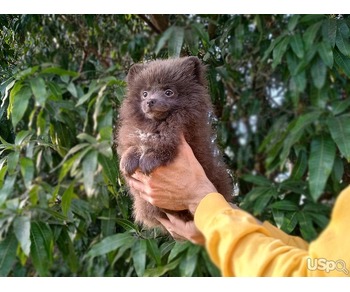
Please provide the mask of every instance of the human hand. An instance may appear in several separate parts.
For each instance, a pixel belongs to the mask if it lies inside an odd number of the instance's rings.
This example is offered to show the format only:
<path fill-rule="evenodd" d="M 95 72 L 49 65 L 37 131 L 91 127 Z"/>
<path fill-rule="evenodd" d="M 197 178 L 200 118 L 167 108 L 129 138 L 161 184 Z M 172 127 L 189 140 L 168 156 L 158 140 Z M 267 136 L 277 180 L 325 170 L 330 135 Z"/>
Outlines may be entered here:
<path fill-rule="evenodd" d="M 209 193 L 217 191 L 206 175 L 202 167 L 194 155 L 192 150 L 182 135 L 178 154 L 173 162 L 166 166 L 162 166 L 156 169 L 149 175 L 145 175 L 138 169 L 128 180 L 129 185 L 134 189 L 139 192 L 140 197 L 157 207 L 170 210 L 189 210 L 193 215 L 202 198 Z"/>
<path fill-rule="evenodd" d="M 204 245 L 205 241 L 205 239 L 203 235 L 197 228 L 194 223 L 194 221 L 184 221 L 182 220 L 178 217 L 168 213 L 166 213 L 168 219 L 158 217 L 157 219 L 168 231 L 174 239 L 179 240 L 188 240 L 195 244 Z"/>

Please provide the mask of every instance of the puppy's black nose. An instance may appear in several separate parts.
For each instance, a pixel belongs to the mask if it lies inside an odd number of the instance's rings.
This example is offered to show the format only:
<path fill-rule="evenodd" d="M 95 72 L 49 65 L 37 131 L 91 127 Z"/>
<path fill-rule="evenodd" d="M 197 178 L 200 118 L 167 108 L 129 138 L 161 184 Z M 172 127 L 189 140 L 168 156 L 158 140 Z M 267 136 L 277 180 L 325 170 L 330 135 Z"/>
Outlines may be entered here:
<path fill-rule="evenodd" d="M 147 105 L 150 107 L 154 106 L 156 102 L 156 100 L 155 99 L 151 99 L 147 101 Z"/>

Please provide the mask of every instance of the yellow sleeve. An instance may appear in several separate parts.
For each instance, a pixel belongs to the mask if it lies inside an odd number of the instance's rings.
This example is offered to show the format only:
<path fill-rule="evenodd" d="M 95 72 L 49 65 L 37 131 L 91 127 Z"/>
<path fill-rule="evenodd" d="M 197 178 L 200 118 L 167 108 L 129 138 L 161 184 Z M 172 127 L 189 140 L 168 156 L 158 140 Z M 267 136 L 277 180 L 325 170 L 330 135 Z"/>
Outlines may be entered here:
<path fill-rule="evenodd" d="M 350 188 L 347 188 L 339 197 L 333 211 L 330 223 L 315 241 L 309 244 L 300 238 L 288 235 L 279 229 L 267 222 L 259 224 L 255 218 L 245 211 L 232 208 L 220 194 L 214 193 L 208 194 L 200 203 L 195 214 L 195 223 L 197 227 L 204 235 L 206 239 L 206 247 L 211 258 L 221 271 L 223 276 L 349 276 L 350 258 L 350 236 L 346 228 L 346 222 L 350 222 L 350 212 L 346 212 L 350 204 Z"/>

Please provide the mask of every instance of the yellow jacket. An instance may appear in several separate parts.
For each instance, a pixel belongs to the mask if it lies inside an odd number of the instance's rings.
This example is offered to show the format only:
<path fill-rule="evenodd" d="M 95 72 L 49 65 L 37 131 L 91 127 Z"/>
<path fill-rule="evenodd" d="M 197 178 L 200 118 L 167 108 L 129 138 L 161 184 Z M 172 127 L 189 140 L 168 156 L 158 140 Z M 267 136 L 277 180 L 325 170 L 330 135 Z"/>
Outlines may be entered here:
<path fill-rule="evenodd" d="M 329 223 L 325 230 L 320 234 L 318 238 L 309 244 L 300 238 L 288 235 L 276 227 L 267 222 L 259 223 L 253 216 L 242 210 L 232 208 L 219 193 L 210 193 L 200 202 L 195 213 L 195 223 L 198 229 L 202 232 L 206 239 L 206 248 L 213 262 L 218 266 L 223 276 L 350 276 L 350 187 L 347 187 L 337 198 Z"/>

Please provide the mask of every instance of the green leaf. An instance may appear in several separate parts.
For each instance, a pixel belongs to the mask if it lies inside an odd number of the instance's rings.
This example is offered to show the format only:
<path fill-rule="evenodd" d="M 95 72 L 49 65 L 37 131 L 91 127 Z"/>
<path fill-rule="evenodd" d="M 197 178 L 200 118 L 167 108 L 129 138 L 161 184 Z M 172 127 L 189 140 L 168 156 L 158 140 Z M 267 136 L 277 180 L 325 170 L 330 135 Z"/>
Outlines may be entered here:
<path fill-rule="evenodd" d="M 102 217 L 98 217 L 101 221 L 101 227 L 102 235 L 105 237 L 109 236 L 115 233 L 115 223 L 116 225 L 115 218 L 115 213 L 116 213 L 115 209 L 111 208 L 107 208 L 109 209 L 104 209 L 102 212 Z"/>
<path fill-rule="evenodd" d="M 11 114 L 13 127 L 16 128 L 16 127 L 18 123 L 23 117 L 27 109 L 30 97 L 32 96 L 32 93 L 30 88 L 26 86 L 22 87 L 18 90 L 18 91 L 13 88 L 10 94 L 10 104 L 8 110 Z"/>
<path fill-rule="evenodd" d="M 13 223 L 14 233 L 23 251 L 26 256 L 29 256 L 30 252 L 31 241 L 30 238 L 30 228 L 31 226 L 30 221 L 30 217 L 26 216 L 19 216 L 15 218 Z"/>
<path fill-rule="evenodd" d="M 327 43 L 323 42 L 319 44 L 318 48 L 318 52 L 321 58 L 326 65 L 330 68 L 332 69 L 334 60 L 332 47 Z"/>
<path fill-rule="evenodd" d="M 303 134 L 306 127 L 307 127 L 318 119 L 321 113 L 322 112 L 316 111 L 312 111 L 314 112 L 307 113 L 298 117 L 297 119 L 292 121 L 289 125 L 286 130 L 288 134 L 285 139 L 284 142 L 283 149 L 280 155 L 280 159 L 283 165 L 286 160 L 290 152 L 290 150 L 295 143 L 300 139 Z"/>
<path fill-rule="evenodd" d="M 309 168 L 309 187 L 311 196 L 316 202 L 320 196 L 323 192 L 328 178 L 332 171 L 333 166 L 335 157 L 336 149 L 335 145 L 333 141 L 330 137 L 324 136 L 320 136 L 313 139 L 311 143 L 310 157 L 308 162 Z"/>
<path fill-rule="evenodd" d="M 287 36 L 285 36 L 276 46 L 273 51 L 273 60 L 272 67 L 274 68 L 279 64 L 281 63 L 282 58 L 288 47 L 290 40 L 291 39 Z"/>
<path fill-rule="evenodd" d="M 7 198 L 13 191 L 15 181 L 16 177 L 16 175 L 12 175 L 14 176 L 7 176 L 3 185 L 1 189 L 0 190 L 0 207 L 4 204 Z"/>
<path fill-rule="evenodd" d="M 134 242 L 134 239 L 131 234 L 127 232 L 128 233 L 121 233 L 112 235 L 105 238 L 98 243 L 92 246 L 91 248 L 86 255 L 88 257 L 94 257 L 106 254 L 112 251 L 114 251 L 118 249 L 123 246 L 132 246 Z"/>
<path fill-rule="evenodd" d="M 344 164 L 341 158 L 337 156 L 336 155 L 332 172 L 332 176 L 333 180 L 338 182 L 341 181 L 344 174 Z"/>
<path fill-rule="evenodd" d="M 281 41 L 285 36 L 287 34 L 283 34 L 277 37 L 277 38 L 272 40 L 270 44 L 270 45 L 265 52 L 263 57 L 262 60 L 264 63 L 274 49 Z"/>
<path fill-rule="evenodd" d="M 201 23 L 193 23 L 191 26 L 191 27 L 198 36 L 199 36 L 201 44 L 202 44 L 205 50 L 209 49 L 210 43 L 210 41 L 208 31 L 205 26 Z"/>
<path fill-rule="evenodd" d="M 169 253 L 170 253 L 173 248 L 175 244 L 175 241 L 166 241 L 168 242 L 164 242 L 160 247 L 161 257 L 163 257 L 167 255 Z"/>
<path fill-rule="evenodd" d="M 67 70 L 57 67 L 51 67 L 49 68 L 44 69 L 40 72 L 42 73 L 59 75 L 60 76 L 65 76 L 78 77 L 79 75 L 79 73 L 72 71 Z"/>
<path fill-rule="evenodd" d="M 138 230 L 137 225 L 130 221 L 126 219 L 121 218 L 117 218 L 115 219 L 116 223 L 117 224 L 126 230 L 126 231 L 131 230 Z"/>
<path fill-rule="evenodd" d="M 95 151 L 90 151 L 84 158 L 82 163 L 83 173 L 83 180 L 86 193 L 88 197 L 92 196 L 94 192 L 94 178 L 95 172 L 97 168 L 97 156 L 99 154 Z"/>
<path fill-rule="evenodd" d="M 53 236 L 50 227 L 46 223 L 37 221 L 39 222 L 33 221 L 35 222 L 31 222 L 30 238 L 31 242 L 30 251 L 31 258 L 35 268 L 39 275 L 43 277 L 50 275 L 49 270 L 51 266 L 52 262 L 53 254 Z"/>
<path fill-rule="evenodd" d="M 283 222 L 281 226 L 281 230 L 282 230 L 288 234 L 292 232 L 294 230 L 298 223 L 298 219 L 297 216 L 298 212 L 285 212 L 284 215 Z"/>
<path fill-rule="evenodd" d="M 276 209 L 288 211 L 298 211 L 299 209 L 298 205 L 294 202 L 287 200 L 283 200 L 281 201 L 277 201 L 270 205 L 271 208 Z"/>
<path fill-rule="evenodd" d="M 154 239 L 146 239 L 147 247 L 147 254 L 152 258 L 155 260 L 157 266 L 160 266 L 161 264 L 161 253 L 159 247 L 158 249 L 157 241 Z"/>
<path fill-rule="evenodd" d="M 183 277 L 189 277 L 193 276 L 193 274 L 197 265 L 198 253 L 199 255 L 200 250 L 200 246 L 196 245 L 191 245 L 188 249 L 186 253 L 185 257 L 183 257 L 179 266 L 180 274 Z"/>
<path fill-rule="evenodd" d="M 304 91 L 306 87 L 307 83 L 306 74 L 304 70 L 296 75 L 291 77 L 290 88 L 292 91 L 299 92 L 299 93 Z M 299 70 L 298 68 L 294 71 L 298 72 Z"/>
<path fill-rule="evenodd" d="M 17 152 L 10 152 L 12 153 L 8 154 L 7 159 L 8 172 L 10 175 L 14 175 L 16 171 L 18 163 L 19 157 L 19 151 L 15 151 Z"/>
<path fill-rule="evenodd" d="M 79 98 L 78 103 L 77 101 L 76 108 L 84 103 L 94 94 L 100 89 L 100 85 L 96 85 L 96 81 L 94 79 L 90 84 L 88 92 Z"/>
<path fill-rule="evenodd" d="M 12 268 L 12 267 L 16 261 L 16 254 L 17 246 L 18 244 L 15 236 L 13 233 L 9 233 L 6 238 L 2 241 L 0 241 L 0 277 L 7 277 L 10 272 Z"/>
<path fill-rule="evenodd" d="M 13 80 L 13 78 L 11 78 L 1 83 L 0 88 L 3 88 L 4 86 L 4 91 L 2 98 L 2 103 L 1 101 L 0 107 L 1 109 L 5 109 L 5 102 L 7 99 L 9 95 L 10 90 L 11 90 L 16 83 L 16 80 Z M 1 92 L 2 94 L 3 90 L 0 90 L 0 94 Z M 0 119 L 1 117 L 3 115 L 0 115 Z"/>
<path fill-rule="evenodd" d="M 141 277 L 144 275 L 146 264 L 147 244 L 146 240 L 142 239 L 138 240 L 136 240 L 132 248 L 132 255 L 133 263 L 137 276 Z"/>
<path fill-rule="evenodd" d="M 323 61 L 319 58 L 313 63 L 313 64 L 311 68 L 311 74 L 313 81 L 314 84 L 316 88 L 320 89 L 324 86 L 326 78 L 327 70 L 327 69 Z"/>
<path fill-rule="evenodd" d="M 337 32 L 337 23 L 336 19 L 332 18 L 331 18 L 323 21 L 322 28 L 322 32 L 324 41 L 328 43 L 333 49 L 335 45 L 336 36 Z"/>
<path fill-rule="evenodd" d="M 299 151 L 297 160 L 293 167 L 291 175 L 292 178 L 296 180 L 301 179 L 305 173 L 305 172 L 307 168 L 307 155 L 305 150 L 300 150 L 302 151 Z"/>
<path fill-rule="evenodd" d="M 254 216 L 261 214 L 265 208 L 272 198 L 272 197 L 276 197 L 277 193 L 275 188 L 273 186 L 268 187 L 262 186 L 264 187 L 257 187 L 253 188 L 250 192 L 246 194 L 243 201 L 240 206 L 243 209 L 248 209 L 248 210 L 252 209 L 252 212 Z"/>
<path fill-rule="evenodd" d="M 306 50 L 308 50 L 315 41 L 316 36 L 323 22 L 324 21 L 320 21 L 310 26 L 305 32 L 303 36 L 305 47 Z"/>
<path fill-rule="evenodd" d="M 61 204 L 62 210 L 62 212 L 64 216 L 67 216 L 69 210 L 70 210 L 72 199 L 77 198 L 77 196 L 74 192 L 74 188 L 75 182 L 74 180 L 65 191 L 62 196 Z"/>
<path fill-rule="evenodd" d="M 347 115 L 343 115 L 335 117 L 331 117 L 327 120 L 327 124 L 331 135 L 334 141 L 337 145 L 339 149 L 342 154 L 347 160 L 349 163 L 350 161 L 350 126 L 349 128 L 350 122 L 350 114 L 345 114 Z"/>
<path fill-rule="evenodd" d="M 77 273 L 80 266 L 79 258 L 78 257 L 75 251 L 75 247 L 74 246 L 71 238 L 66 228 L 62 228 L 62 229 L 56 242 L 58 247 L 69 267 L 73 273 Z"/>
<path fill-rule="evenodd" d="M 189 243 L 183 242 L 179 242 L 177 241 L 174 246 L 169 255 L 168 259 L 168 263 L 169 263 L 174 260 L 174 259 L 188 248 Z"/>
<path fill-rule="evenodd" d="M 300 227 L 300 231 L 302 235 L 302 238 L 309 242 L 315 239 L 317 236 L 318 235 L 313 225 L 311 217 L 306 213 L 300 211 L 296 214 L 298 223 Z"/>
<path fill-rule="evenodd" d="M 336 63 L 340 69 L 342 69 L 347 76 L 350 77 L 350 58 L 345 56 L 337 51 L 338 50 L 334 50 L 334 58 Z"/>
<path fill-rule="evenodd" d="M 171 37 L 168 42 L 168 51 L 169 57 L 179 57 L 180 55 L 184 39 L 184 28 L 182 27 L 175 26 L 172 33 Z"/>
<path fill-rule="evenodd" d="M 54 97 L 54 98 L 59 100 L 62 99 L 62 91 L 60 87 L 57 83 L 50 81 L 49 82 L 48 80 L 47 85 L 51 93 Z"/>
<path fill-rule="evenodd" d="M 117 161 L 116 156 L 112 156 L 112 158 L 110 159 L 103 155 L 98 154 L 98 161 L 101 165 L 102 167 L 102 171 L 107 178 L 108 178 L 108 182 L 113 185 L 116 190 L 117 188 L 117 184 L 118 170 L 117 165 L 118 165 Z"/>
<path fill-rule="evenodd" d="M 289 19 L 288 24 L 288 29 L 289 31 L 293 31 L 297 25 L 298 23 L 298 21 L 300 17 L 300 15 L 294 15 Z"/>
<path fill-rule="evenodd" d="M 293 51 L 300 59 L 304 57 L 304 46 L 302 36 L 301 38 L 300 34 L 294 34 L 290 39 L 290 44 Z"/>
<path fill-rule="evenodd" d="M 350 57 L 350 46 L 349 33 L 349 29 L 346 24 L 346 23 L 343 22 L 338 28 L 337 34 L 336 37 L 336 45 L 340 52 L 347 57 Z"/>
<path fill-rule="evenodd" d="M 273 197 L 275 197 L 279 194 L 277 192 L 274 188 L 270 188 L 270 189 L 260 194 L 258 198 L 257 197 L 253 205 L 253 215 L 256 216 L 260 215 L 265 209 Z"/>
<path fill-rule="evenodd" d="M 158 55 L 161 49 L 164 48 L 165 45 L 170 38 L 174 28 L 175 27 L 171 26 L 164 32 L 163 33 L 158 41 L 157 46 L 155 50 L 156 55 Z"/>
<path fill-rule="evenodd" d="M 290 178 L 285 180 L 279 184 L 280 189 L 283 190 L 287 192 L 292 192 L 297 194 L 304 195 L 307 189 L 307 185 L 306 182 L 299 179 L 296 179 Z M 305 164 L 307 164 L 307 160 L 305 158 Z"/>
<path fill-rule="evenodd" d="M 246 174 L 248 175 L 243 175 L 241 178 L 245 181 L 252 183 L 255 185 L 262 186 L 271 186 L 272 182 L 270 180 L 263 176 L 258 175 L 254 175 Z"/>
<path fill-rule="evenodd" d="M 171 37 L 173 33 L 174 28 L 175 27 L 171 26 L 163 33 L 158 41 L 157 46 L 155 50 L 155 54 L 158 55 L 160 51 L 165 45 L 169 40 Z"/>
<path fill-rule="evenodd" d="M 34 170 L 35 172 L 34 164 L 32 160 L 26 157 L 22 157 L 21 159 L 20 157 L 20 163 L 21 171 L 24 182 L 25 185 L 27 189 L 29 189 L 31 185 L 32 181 L 34 177 Z"/>
<path fill-rule="evenodd" d="M 45 81 L 40 77 L 35 78 L 30 80 L 31 89 L 37 102 L 40 106 L 44 107 L 46 100 L 48 96 L 47 92 L 46 87 Z"/>
<path fill-rule="evenodd" d="M 165 265 L 160 266 L 156 268 L 147 269 L 144 274 L 144 277 L 159 277 L 165 274 L 169 271 L 173 270 L 178 267 L 181 261 L 181 259 L 179 259 L 172 261 L 172 262 Z"/>
<path fill-rule="evenodd" d="M 22 146 L 29 142 L 33 134 L 33 132 L 31 131 L 27 131 L 21 130 L 23 131 L 18 132 L 15 139 L 15 145 L 17 146 L 21 146 L 22 149 L 24 147 Z"/>
<path fill-rule="evenodd" d="M 332 112 L 334 115 L 338 115 L 342 113 L 347 110 L 350 106 L 350 99 L 347 99 L 343 100 L 337 100 L 332 102 L 330 106 L 330 108 Z"/>
<path fill-rule="evenodd" d="M 67 87 L 67 89 L 71 94 L 72 96 L 77 98 L 78 96 L 78 92 L 77 88 L 73 82 L 70 82 Z"/>

